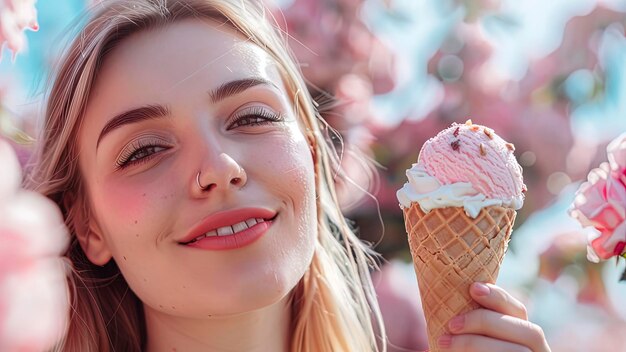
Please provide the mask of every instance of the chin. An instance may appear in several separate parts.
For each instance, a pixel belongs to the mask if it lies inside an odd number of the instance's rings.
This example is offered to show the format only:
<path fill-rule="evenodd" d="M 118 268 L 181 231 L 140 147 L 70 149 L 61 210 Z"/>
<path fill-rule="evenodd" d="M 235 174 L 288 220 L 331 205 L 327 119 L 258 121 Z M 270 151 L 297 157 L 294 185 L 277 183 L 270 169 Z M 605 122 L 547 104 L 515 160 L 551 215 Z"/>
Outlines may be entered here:
<path fill-rule="evenodd" d="M 247 277 L 227 279 L 220 283 L 214 283 L 209 287 L 196 286 L 186 287 L 185 291 L 171 292 L 172 296 L 176 295 L 171 300 L 172 304 L 162 304 L 162 298 L 158 304 L 148 304 L 155 309 L 165 313 L 199 319 L 209 317 L 237 315 L 261 310 L 281 302 L 287 302 L 290 295 L 301 279 L 303 275 L 294 275 L 294 271 L 288 270 L 281 272 L 275 271 L 260 274 L 258 270 Z M 250 280 L 252 276 L 255 280 Z"/>
<path fill-rule="evenodd" d="M 222 304 L 214 314 L 237 314 L 249 312 L 265 308 L 286 300 L 302 278 L 302 275 L 296 278 L 292 278 L 276 273 L 277 274 L 266 275 L 262 282 L 251 287 L 241 287 L 238 289 L 230 291 L 230 295 L 225 296 Z"/>

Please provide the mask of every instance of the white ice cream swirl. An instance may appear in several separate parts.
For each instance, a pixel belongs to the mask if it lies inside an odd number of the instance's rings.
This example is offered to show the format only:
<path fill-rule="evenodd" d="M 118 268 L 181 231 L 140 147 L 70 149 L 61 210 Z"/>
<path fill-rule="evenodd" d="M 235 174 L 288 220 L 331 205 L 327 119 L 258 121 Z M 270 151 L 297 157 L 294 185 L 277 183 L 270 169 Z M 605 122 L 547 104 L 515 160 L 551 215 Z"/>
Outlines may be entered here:
<path fill-rule="evenodd" d="M 412 202 L 417 202 L 423 211 L 427 213 L 436 208 L 453 207 L 463 207 L 467 215 L 475 219 L 482 208 L 490 206 L 501 206 L 516 209 L 520 209 L 523 204 L 523 197 L 515 197 L 507 200 L 499 199 L 490 199 L 473 188 L 470 183 L 464 182 L 443 185 L 434 177 L 428 174 L 422 166 L 417 164 L 413 164 L 412 168 L 407 170 L 406 173 L 408 180 L 401 189 L 397 191 L 397 196 L 401 207 L 406 208 L 410 207 Z"/>

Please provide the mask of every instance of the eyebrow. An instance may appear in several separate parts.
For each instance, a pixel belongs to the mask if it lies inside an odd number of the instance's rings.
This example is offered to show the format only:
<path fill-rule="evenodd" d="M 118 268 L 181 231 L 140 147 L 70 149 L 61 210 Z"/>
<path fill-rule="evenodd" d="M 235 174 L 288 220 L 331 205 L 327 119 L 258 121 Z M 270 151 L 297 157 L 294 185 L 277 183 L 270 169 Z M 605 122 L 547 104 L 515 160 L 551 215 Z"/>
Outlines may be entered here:
<path fill-rule="evenodd" d="M 114 130 L 124 125 L 135 123 L 142 121 L 167 117 L 171 116 L 170 110 L 166 106 L 160 105 L 147 105 L 141 107 L 132 109 L 121 113 L 117 115 L 108 122 L 102 130 L 97 141 L 97 148 L 102 138 Z"/>
<path fill-rule="evenodd" d="M 268 85 L 278 89 L 278 87 L 272 82 L 263 78 L 255 77 L 249 78 L 236 80 L 225 83 L 213 90 L 209 91 L 209 95 L 213 103 L 216 103 L 229 97 L 236 94 L 258 85 Z"/>
<path fill-rule="evenodd" d="M 171 113 L 168 107 L 156 104 L 151 104 L 123 112 L 117 115 L 106 124 L 99 135 L 96 148 L 98 148 L 100 142 L 106 135 L 122 126 L 147 120 L 158 119 L 171 116 Z M 223 84 L 217 88 L 208 92 L 211 99 L 212 103 L 216 103 L 258 85 L 268 85 L 279 89 L 274 83 L 263 78 L 254 77 L 231 81 Z"/>

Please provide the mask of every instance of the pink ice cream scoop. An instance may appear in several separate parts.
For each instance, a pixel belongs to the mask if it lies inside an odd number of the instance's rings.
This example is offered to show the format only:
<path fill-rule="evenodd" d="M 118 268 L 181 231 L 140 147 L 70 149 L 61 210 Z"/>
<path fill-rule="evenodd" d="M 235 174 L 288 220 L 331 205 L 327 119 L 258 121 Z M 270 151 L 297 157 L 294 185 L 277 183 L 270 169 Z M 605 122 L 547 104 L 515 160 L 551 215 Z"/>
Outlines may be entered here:
<path fill-rule="evenodd" d="M 488 198 L 508 201 L 512 199 L 523 199 L 523 194 L 526 190 L 523 180 L 521 167 L 514 156 L 514 146 L 495 134 L 493 130 L 483 126 L 474 124 L 469 120 L 464 124 L 453 124 L 426 142 L 421 149 L 417 165 L 421 165 L 428 174 L 434 177 L 443 185 L 464 182 L 470 183 L 474 189 Z"/>

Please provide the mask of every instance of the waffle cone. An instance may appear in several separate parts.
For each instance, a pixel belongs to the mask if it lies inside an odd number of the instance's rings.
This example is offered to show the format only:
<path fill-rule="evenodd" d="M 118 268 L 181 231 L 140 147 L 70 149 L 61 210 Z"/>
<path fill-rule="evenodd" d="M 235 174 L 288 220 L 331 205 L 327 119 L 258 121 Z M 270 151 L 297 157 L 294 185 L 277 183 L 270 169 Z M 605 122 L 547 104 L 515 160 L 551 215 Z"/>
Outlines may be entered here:
<path fill-rule="evenodd" d="M 425 214 L 417 203 L 413 203 L 410 208 L 404 208 L 405 224 L 427 324 L 430 352 L 439 352 L 437 341 L 442 334 L 449 334 L 448 323 L 451 318 L 479 307 L 469 296 L 469 286 L 474 282 L 482 282 L 495 283 L 509 240 L 516 214 L 514 209 L 496 206 L 484 207 L 475 219 L 466 215 L 462 207 L 454 207 L 434 209 Z"/>

